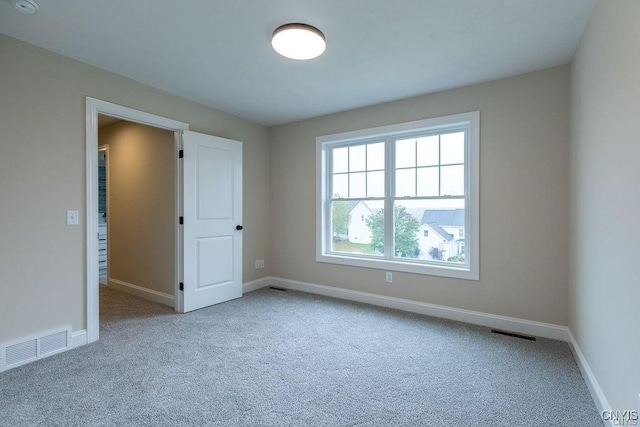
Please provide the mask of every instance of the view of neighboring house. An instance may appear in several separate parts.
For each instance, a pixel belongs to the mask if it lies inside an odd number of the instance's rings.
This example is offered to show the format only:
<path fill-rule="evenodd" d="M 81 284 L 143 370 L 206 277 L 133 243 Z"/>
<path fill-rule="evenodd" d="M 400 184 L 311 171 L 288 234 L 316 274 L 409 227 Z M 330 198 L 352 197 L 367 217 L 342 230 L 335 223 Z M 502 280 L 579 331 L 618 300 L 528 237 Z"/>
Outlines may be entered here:
<path fill-rule="evenodd" d="M 442 251 L 442 259 L 447 260 L 452 257 L 457 257 L 462 262 L 465 251 L 464 220 L 464 209 L 445 209 L 441 210 L 424 210 L 420 223 L 420 228 L 418 237 L 420 253 L 418 259 L 434 259 L 429 252 L 431 248 L 435 247 Z"/>
<path fill-rule="evenodd" d="M 368 217 L 380 209 L 370 207 L 370 205 L 363 201 L 358 202 L 349 202 L 352 207 L 350 214 L 351 220 L 348 229 L 348 240 L 353 243 L 370 244 L 371 242 L 371 233 L 366 223 Z"/>
<path fill-rule="evenodd" d="M 436 210 L 408 209 L 407 211 L 421 223 L 417 235 L 419 252 L 418 259 L 431 260 L 438 259 L 447 261 L 451 258 L 457 258 L 450 261 L 463 261 L 465 250 L 465 237 L 464 232 L 465 226 L 464 209 L 440 209 Z M 353 243 L 367 244 L 371 243 L 371 232 L 366 223 L 369 216 L 377 212 L 379 208 L 372 206 L 370 202 L 364 201 L 350 202 L 350 221 L 348 229 L 348 240 Z M 441 257 L 433 257 L 439 253 Z M 437 248 L 438 252 L 431 249 Z"/>

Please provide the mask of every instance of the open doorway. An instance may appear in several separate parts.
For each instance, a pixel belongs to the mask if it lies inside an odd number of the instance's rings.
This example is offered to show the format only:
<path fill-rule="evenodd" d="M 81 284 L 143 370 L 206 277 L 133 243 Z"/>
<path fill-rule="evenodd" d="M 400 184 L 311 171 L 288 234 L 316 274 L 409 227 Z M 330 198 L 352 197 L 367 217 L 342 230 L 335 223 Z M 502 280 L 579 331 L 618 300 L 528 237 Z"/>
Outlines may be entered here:
<path fill-rule="evenodd" d="M 86 213 L 87 232 L 86 236 L 87 342 L 91 343 L 99 339 L 99 322 L 98 205 L 98 162 L 99 116 L 103 115 L 130 122 L 129 126 L 145 125 L 156 130 L 167 130 L 173 137 L 173 222 L 165 227 L 174 231 L 173 261 L 173 299 L 175 312 L 183 312 L 195 310 L 242 297 L 242 142 L 189 131 L 187 124 L 151 114 L 87 97 L 86 101 Z M 115 232 L 115 213 L 119 211 L 108 207 L 107 260 L 109 283 L 114 275 L 114 245 L 111 237 Z M 110 168 L 108 191 L 112 194 L 115 186 L 113 166 L 115 149 L 110 143 L 108 162 Z M 140 206 L 139 202 L 147 196 L 144 191 L 135 197 L 130 197 L 125 204 L 128 215 Z M 154 169 L 148 153 L 142 163 L 130 169 L 136 175 L 141 168 Z M 135 185 L 136 179 L 128 180 L 123 178 L 125 186 Z M 114 204 L 113 196 L 107 198 L 109 206 Z M 161 262 L 154 258 L 147 266 Z M 125 154 L 122 161 L 127 162 L 131 157 Z M 127 235 L 139 233 L 135 227 Z M 132 284 L 127 282 L 128 290 L 135 289 Z M 141 220 L 148 220 L 153 210 Z M 152 258 L 155 251 L 154 247 L 149 253 Z M 153 293 L 145 290 L 145 297 Z"/>
<path fill-rule="evenodd" d="M 176 219 L 175 212 L 175 158 L 174 133 L 168 130 L 114 118 L 101 114 L 98 118 L 98 259 L 100 284 L 175 308 L 176 245 L 175 236 Z"/>
<path fill-rule="evenodd" d="M 175 171 L 179 171 L 180 167 L 177 155 L 181 141 L 181 133 L 189 128 L 188 124 L 92 98 L 86 98 L 86 202 L 87 250 L 86 254 L 87 314 L 87 344 L 99 340 L 99 265 L 98 214 L 98 159 L 99 117 L 103 115 L 103 121 L 114 122 L 121 120 L 166 130 L 172 133 L 173 137 L 174 163 Z M 179 312 L 182 302 L 179 298 L 180 258 L 179 245 L 175 245 L 174 252 L 174 297 L 175 309 Z M 174 178 L 174 191 L 173 217 L 177 219 L 180 214 L 180 172 L 176 172 Z M 107 227 L 107 275 L 109 275 L 109 231 Z M 173 228 L 175 242 L 181 237 L 176 223 Z"/>

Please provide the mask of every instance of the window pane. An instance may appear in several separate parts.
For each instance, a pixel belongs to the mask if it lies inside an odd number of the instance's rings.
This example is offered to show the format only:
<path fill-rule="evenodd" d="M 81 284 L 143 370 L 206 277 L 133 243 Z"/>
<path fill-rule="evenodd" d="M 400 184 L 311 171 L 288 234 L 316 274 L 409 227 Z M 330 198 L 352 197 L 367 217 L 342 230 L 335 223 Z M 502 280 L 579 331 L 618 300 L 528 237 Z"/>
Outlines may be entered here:
<path fill-rule="evenodd" d="M 366 198 L 366 173 L 362 172 L 363 173 L 349 173 L 349 198 Z"/>
<path fill-rule="evenodd" d="M 406 140 L 399 140 L 395 142 L 396 148 L 396 155 L 395 164 L 396 168 L 407 167 L 414 167 L 416 164 L 416 144 L 415 139 L 410 139 Z"/>
<path fill-rule="evenodd" d="M 355 146 L 349 147 L 349 172 L 360 171 L 364 171 L 366 168 L 366 149 L 365 145 Z"/>
<path fill-rule="evenodd" d="M 333 173 L 346 172 L 348 171 L 348 147 L 338 148 L 333 150 Z"/>
<path fill-rule="evenodd" d="M 384 171 L 379 171 L 375 172 L 367 172 L 367 197 L 384 197 L 385 193 Z"/>
<path fill-rule="evenodd" d="M 418 208 L 409 208 L 401 202 L 395 202 L 394 207 L 394 256 L 402 258 L 418 258 L 419 254 L 419 241 L 420 225 L 422 213 L 422 209 Z"/>
<path fill-rule="evenodd" d="M 450 195 L 464 195 L 464 165 L 459 165 L 457 166 L 445 166 L 441 167 L 441 196 Z"/>
<path fill-rule="evenodd" d="M 396 197 L 415 197 L 416 193 L 415 183 L 416 175 L 416 169 L 408 169 L 396 170 Z"/>
<path fill-rule="evenodd" d="M 348 232 L 350 223 L 350 213 L 351 209 L 350 202 L 346 201 L 333 201 L 331 204 L 331 211 L 332 237 L 333 241 L 345 240 L 348 236 Z"/>
<path fill-rule="evenodd" d="M 400 201 L 395 203 L 394 230 L 394 256 L 401 258 L 410 258 L 433 262 L 456 263 L 465 263 L 465 242 L 465 208 L 463 198 L 453 200 L 428 200 Z"/>
<path fill-rule="evenodd" d="M 425 137 L 417 139 L 417 166 L 431 166 L 439 164 L 439 135 Z"/>
<path fill-rule="evenodd" d="M 348 198 L 348 174 L 338 174 L 333 175 L 333 179 L 332 198 Z"/>
<path fill-rule="evenodd" d="M 359 201 L 333 201 L 331 208 L 332 216 L 331 220 L 332 228 L 331 251 L 336 252 L 369 255 L 382 255 L 384 251 L 383 237 L 384 233 L 382 229 L 384 223 L 383 210 L 384 203 L 380 201 L 371 201 L 361 200 Z"/>
<path fill-rule="evenodd" d="M 376 143 L 374 144 L 367 144 L 367 170 L 384 170 L 385 154 L 385 143 Z"/>
<path fill-rule="evenodd" d="M 431 167 L 427 168 L 417 168 L 417 196 L 422 197 L 439 196 L 439 167 Z"/>
<path fill-rule="evenodd" d="M 456 132 L 458 133 L 445 134 L 441 135 L 441 164 L 447 164 L 464 163 L 464 142 L 465 132 Z"/>

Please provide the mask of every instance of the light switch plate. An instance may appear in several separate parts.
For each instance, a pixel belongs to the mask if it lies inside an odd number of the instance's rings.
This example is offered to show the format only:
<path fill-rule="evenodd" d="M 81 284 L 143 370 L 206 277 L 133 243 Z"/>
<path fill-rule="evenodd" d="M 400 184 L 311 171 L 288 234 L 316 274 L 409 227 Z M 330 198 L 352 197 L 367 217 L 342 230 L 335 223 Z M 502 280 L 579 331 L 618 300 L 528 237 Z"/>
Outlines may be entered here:
<path fill-rule="evenodd" d="M 78 225 L 79 223 L 79 211 L 77 210 L 67 210 L 66 219 L 66 224 L 69 225 Z"/>

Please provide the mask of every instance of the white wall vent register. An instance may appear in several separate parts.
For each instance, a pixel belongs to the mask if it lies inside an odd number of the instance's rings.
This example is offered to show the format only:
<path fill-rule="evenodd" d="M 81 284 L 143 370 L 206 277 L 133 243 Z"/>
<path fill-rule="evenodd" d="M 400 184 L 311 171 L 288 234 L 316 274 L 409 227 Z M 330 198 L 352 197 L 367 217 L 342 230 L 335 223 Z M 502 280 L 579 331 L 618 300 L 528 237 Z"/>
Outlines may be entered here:
<path fill-rule="evenodd" d="M 41 335 L 9 343 L 0 344 L 0 372 L 67 350 L 71 348 L 71 326 L 66 328 Z"/>

